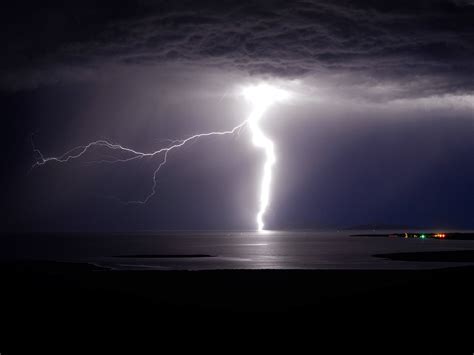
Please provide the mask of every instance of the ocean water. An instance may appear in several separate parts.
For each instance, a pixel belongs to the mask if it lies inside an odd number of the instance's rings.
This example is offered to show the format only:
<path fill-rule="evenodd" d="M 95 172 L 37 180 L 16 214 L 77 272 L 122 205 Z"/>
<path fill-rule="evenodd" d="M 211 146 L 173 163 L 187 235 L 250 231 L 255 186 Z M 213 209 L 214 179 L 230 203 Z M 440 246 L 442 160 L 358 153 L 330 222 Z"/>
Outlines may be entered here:
<path fill-rule="evenodd" d="M 399 231 L 349 231 L 267 231 L 262 233 L 252 232 L 152 232 L 107 234 L 49 234 L 27 235 L 1 235 L 0 240 L 0 260 L 49 260 L 71 262 L 84 262 L 119 270 L 202 270 L 225 269 L 425 269 L 474 264 L 465 262 L 427 262 L 393 261 L 372 256 L 375 254 L 405 252 L 460 250 L 474 250 L 474 241 L 393 238 L 385 237 L 352 237 L 351 234 L 401 232 Z M 210 255 L 205 257 L 197 257 L 193 255 Z M 176 257 L 161 257 L 169 254 Z"/>

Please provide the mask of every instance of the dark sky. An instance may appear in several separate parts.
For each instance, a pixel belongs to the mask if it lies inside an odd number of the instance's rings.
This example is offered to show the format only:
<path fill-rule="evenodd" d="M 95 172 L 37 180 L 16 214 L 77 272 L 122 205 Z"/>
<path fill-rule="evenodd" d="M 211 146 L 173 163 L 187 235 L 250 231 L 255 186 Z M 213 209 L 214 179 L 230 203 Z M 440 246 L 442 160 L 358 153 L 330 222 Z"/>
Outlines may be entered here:
<path fill-rule="evenodd" d="M 152 151 L 172 140 L 199 133 L 232 128 L 249 114 L 249 104 L 236 94 L 236 88 L 264 81 L 295 91 L 295 99 L 269 109 L 262 125 L 275 142 L 278 159 L 272 189 L 272 202 L 266 218 L 268 229 L 338 227 L 368 224 L 383 224 L 462 228 L 474 228 L 474 25 L 474 0 L 368 1 L 121 1 L 81 1 L 11 2 L 1 10 L 0 96 L 2 112 L 2 230 L 49 231 L 192 229 L 254 229 L 262 153 L 252 146 L 246 130 L 239 137 L 216 137 L 196 142 L 170 154 L 169 162 L 158 177 L 158 194 L 144 206 L 123 205 L 110 196 L 125 200 L 145 197 L 151 188 L 151 174 L 159 161 L 141 161 L 119 166 L 90 165 L 81 160 L 63 164 L 50 163 L 29 172 L 36 159 L 29 139 L 32 133 L 37 147 L 47 156 L 58 155 L 75 146 L 103 138 L 143 151 Z"/>

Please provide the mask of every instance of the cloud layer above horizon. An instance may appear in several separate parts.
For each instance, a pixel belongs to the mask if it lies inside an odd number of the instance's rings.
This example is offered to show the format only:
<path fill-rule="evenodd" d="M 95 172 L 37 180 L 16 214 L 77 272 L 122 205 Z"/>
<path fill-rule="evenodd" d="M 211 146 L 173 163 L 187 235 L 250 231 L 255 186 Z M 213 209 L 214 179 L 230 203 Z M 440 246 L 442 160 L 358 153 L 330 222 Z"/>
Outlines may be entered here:
<path fill-rule="evenodd" d="M 397 97 L 413 97 L 452 94 L 470 94 L 474 87 L 471 73 L 474 68 L 474 2 L 457 0 L 447 1 L 320 1 L 302 0 L 291 2 L 276 0 L 246 2 L 231 0 L 217 2 L 205 1 L 145 1 L 131 2 L 122 0 L 118 3 L 105 1 L 99 5 L 92 1 L 53 2 L 46 6 L 31 4 L 28 11 L 21 4 L 3 14 L 2 42 L 6 45 L 6 54 L 1 58 L 2 88 L 9 90 L 18 90 L 47 85 L 97 79 L 125 67 L 147 67 L 164 70 L 171 64 L 176 72 L 181 68 L 204 70 L 218 70 L 262 77 L 295 78 L 324 78 L 336 85 L 378 87 L 397 86 Z"/>

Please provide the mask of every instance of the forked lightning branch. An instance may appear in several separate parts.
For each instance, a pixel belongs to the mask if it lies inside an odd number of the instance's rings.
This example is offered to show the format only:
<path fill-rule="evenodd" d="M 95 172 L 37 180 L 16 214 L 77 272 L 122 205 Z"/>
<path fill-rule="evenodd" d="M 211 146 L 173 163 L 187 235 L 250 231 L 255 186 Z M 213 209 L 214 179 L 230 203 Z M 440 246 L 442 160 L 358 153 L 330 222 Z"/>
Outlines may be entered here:
<path fill-rule="evenodd" d="M 169 153 L 180 148 L 189 143 L 208 137 L 233 135 L 245 126 L 249 128 L 254 146 L 264 151 L 265 157 L 262 170 L 258 200 L 258 212 L 256 216 L 257 229 L 261 232 L 264 228 L 264 216 L 270 202 L 272 175 L 272 169 L 276 161 L 274 142 L 266 136 L 260 125 L 262 119 L 266 111 L 272 104 L 289 98 L 289 93 L 283 90 L 267 84 L 263 83 L 244 88 L 241 93 L 252 105 L 252 110 L 247 119 L 231 129 L 224 131 L 219 131 L 196 134 L 185 139 L 176 141 L 171 145 L 152 152 L 142 152 L 117 144 L 112 143 L 106 140 L 97 140 L 84 145 L 75 147 L 59 156 L 46 157 L 39 149 L 33 148 L 38 159 L 32 168 L 42 166 L 50 162 L 66 163 L 79 158 L 86 158 L 91 149 L 99 147 L 107 149 L 112 153 L 127 153 L 127 158 L 112 157 L 99 162 L 106 163 L 125 163 L 145 158 L 161 157 L 161 161 L 153 172 L 151 189 L 149 193 L 143 200 L 127 201 L 131 203 L 145 204 L 157 193 L 157 181 L 160 170 L 164 167 L 169 157 Z"/>

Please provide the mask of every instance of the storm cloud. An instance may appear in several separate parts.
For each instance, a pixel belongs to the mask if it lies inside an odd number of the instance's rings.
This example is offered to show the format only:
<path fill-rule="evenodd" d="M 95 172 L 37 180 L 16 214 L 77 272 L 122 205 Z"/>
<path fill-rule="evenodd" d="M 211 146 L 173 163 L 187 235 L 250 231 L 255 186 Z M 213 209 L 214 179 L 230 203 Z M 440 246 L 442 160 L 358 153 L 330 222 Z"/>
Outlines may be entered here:
<path fill-rule="evenodd" d="M 66 164 L 53 164 L 30 171 L 36 157 L 31 145 L 32 133 L 35 146 L 47 156 L 56 156 L 72 148 L 101 138 L 145 152 L 197 133 L 226 130 L 239 124 L 249 113 L 249 105 L 239 94 L 242 87 L 264 81 L 290 91 L 293 99 L 269 111 L 262 126 L 275 143 L 278 156 L 271 205 L 266 218 L 270 228 L 311 228 L 375 224 L 472 228 L 474 168 L 472 164 L 474 88 L 474 4 L 472 0 L 414 1 L 309 1 L 234 1 L 73 0 L 66 2 L 54 0 L 40 3 L 20 1 L 7 5 L 0 14 L 2 54 L 0 58 L 0 92 L 3 120 L 1 147 L 8 174 L 2 175 L 4 230 L 67 230 L 226 229 L 254 228 L 257 190 L 263 155 L 252 146 L 247 130 L 235 137 L 199 141 L 174 153 L 159 176 L 157 197 L 142 206 L 122 205 L 117 200 L 138 200 L 149 194 L 152 173 L 158 161 L 139 161 L 130 164 L 106 166 L 77 161 Z"/>
<path fill-rule="evenodd" d="M 246 2 L 229 0 L 216 3 L 208 1 L 149 1 L 133 2 L 121 1 L 121 6 L 112 6 L 106 2 L 51 3 L 47 6 L 33 5 L 23 8 L 20 4 L 3 15 L 4 30 L 2 38 L 7 53 L 1 59 L 2 86 L 7 89 L 21 89 L 80 80 L 97 80 L 97 74 L 123 66 L 145 66 L 162 67 L 171 64 L 185 68 L 210 68 L 261 76 L 292 78 L 326 76 L 344 77 L 345 83 L 370 86 L 396 82 L 410 87 L 408 95 L 426 96 L 448 94 L 469 94 L 474 86 L 471 74 L 474 66 L 474 8 L 472 1 L 329 1 L 284 1 L 276 0 Z"/>

